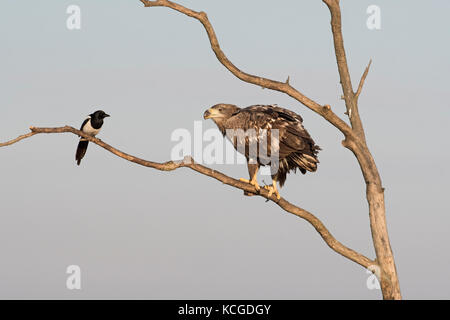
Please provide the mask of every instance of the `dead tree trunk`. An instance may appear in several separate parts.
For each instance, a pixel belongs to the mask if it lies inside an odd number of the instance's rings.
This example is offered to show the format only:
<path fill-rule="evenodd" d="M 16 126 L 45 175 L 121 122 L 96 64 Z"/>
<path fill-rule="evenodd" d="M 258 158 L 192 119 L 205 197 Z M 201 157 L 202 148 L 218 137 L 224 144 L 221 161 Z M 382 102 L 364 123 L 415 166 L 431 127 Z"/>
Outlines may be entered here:
<path fill-rule="evenodd" d="M 344 142 L 344 146 L 348 147 L 355 155 L 359 163 L 366 185 L 366 195 L 369 207 L 370 224 L 373 242 L 376 254 L 376 259 L 380 274 L 380 283 L 384 299 L 401 299 L 400 289 L 393 255 L 389 239 L 386 222 L 385 213 L 384 191 L 379 173 L 373 158 L 367 146 L 365 134 L 359 113 L 358 106 L 358 99 L 370 67 L 371 61 L 363 74 L 356 92 L 353 91 L 352 83 L 349 73 L 346 55 L 343 42 L 341 15 L 339 0 L 323 0 L 329 8 L 331 15 L 331 25 L 334 42 L 335 53 L 339 72 L 341 85 L 349 119 L 357 140 L 349 140 L 347 136 Z"/>

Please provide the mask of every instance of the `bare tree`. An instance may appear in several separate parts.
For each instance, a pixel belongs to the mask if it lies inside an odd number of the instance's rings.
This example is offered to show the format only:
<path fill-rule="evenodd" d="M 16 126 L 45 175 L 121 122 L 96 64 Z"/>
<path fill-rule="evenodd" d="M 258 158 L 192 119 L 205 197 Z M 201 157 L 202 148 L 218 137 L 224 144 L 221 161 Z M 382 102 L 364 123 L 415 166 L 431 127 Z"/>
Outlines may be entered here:
<path fill-rule="evenodd" d="M 264 189 L 256 190 L 254 186 L 230 177 L 218 171 L 209 168 L 195 162 L 190 156 L 181 161 L 170 161 L 163 163 L 149 161 L 130 155 L 118 150 L 99 139 L 90 136 L 70 126 L 47 128 L 30 127 L 31 132 L 4 143 L 0 143 L 0 147 L 7 146 L 34 135 L 44 133 L 71 133 L 83 137 L 116 155 L 124 159 L 143 166 L 165 171 L 171 171 L 182 167 L 186 167 L 204 175 L 211 177 L 223 183 L 248 192 L 257 194 L 275 203 L 284 210 L 308 221 L 318 232 L 330 248 L 345 257 L 374 272 L 380 281 L 383 299 L 401 299 L 401 294 L 394 259 L 389 240 L 385 216 L 384 190 L 378 170 L 366 142 L 364 130 L 358 109 L 358 98 L 361 92 L 370 67 L 371 61 L 362 75 L 356 93 L 353 89 L 344 48 L 339 0 L 322 0 L 327 6 L 331 14 L 331 26 L 338 69 L 346 107 L 346 114 L 349 119 L 350 125 L 334 113 L 329 105 L 322 105 L 307 97 L 290 85 L 289 78 L 284 82 L 277 81 L 249 74 L 240 70 L 229 60 L 221 49 L 213 28 L 205 12 L 198 12 L 167 0 L 157 0 L 153 1 L 139 0 L 147 7 L 166 7 L 184 14 L 201 22 L 207 33 L 212 49 L 220 63 L 226 67 L 231 73 L 241 80 L 255 85 L 285 93 L 301 103 L 322 117 L 342 132 L 345 138 L 342 142 L 343 146 L 351 151 L 356 157 L 366 184 L 366 196 L 369 207 L 369 216 L 373 242 L 376 254 L 376 259 L 372 260 L 340 243 L 333 236 L 319 219 L 311 213 L 300 207 L 292 204 L 283 198 L 277 200 L 276 195 L 269 195 L 269 191 Z"/>

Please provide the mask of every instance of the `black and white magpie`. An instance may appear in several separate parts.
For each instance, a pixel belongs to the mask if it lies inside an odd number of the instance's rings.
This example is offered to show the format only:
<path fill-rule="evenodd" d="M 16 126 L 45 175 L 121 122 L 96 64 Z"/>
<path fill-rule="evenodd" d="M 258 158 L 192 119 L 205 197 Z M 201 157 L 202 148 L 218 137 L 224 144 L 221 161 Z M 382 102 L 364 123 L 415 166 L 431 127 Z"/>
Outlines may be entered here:
<path fill-rule="evenodd" d="M 82 124 L 80 130 L 81 131 L 93 137 L 95 137 L 99 132 L 103 124 L 103 119 L 110 116 L 101 110 L 97 110 L 86 118 Z M 78 145 L 75 158 L 77 162 L 77 165 L 80 165 L 81 160 L 84 156 L 86 152 L 88 145 L 89 141 L 82 137 L 81 137 Z"/>

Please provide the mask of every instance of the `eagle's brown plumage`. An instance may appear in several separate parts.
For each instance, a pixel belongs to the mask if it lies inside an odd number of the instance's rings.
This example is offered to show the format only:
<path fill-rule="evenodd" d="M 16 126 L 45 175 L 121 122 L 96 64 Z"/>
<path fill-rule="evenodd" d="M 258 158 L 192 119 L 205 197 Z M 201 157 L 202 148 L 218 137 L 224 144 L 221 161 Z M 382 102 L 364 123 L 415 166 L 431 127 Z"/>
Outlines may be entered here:
<path fill-rule="evenodd" d="M 276 189 L 275 181 L 279 182 L 281 187 L 285 183 L 287 174 L 298 169 L 304 174 L 308 171 L 313 172 L 317 170 L 318 159 L 317 154 L 320 149 L 313 140 L 302 124 L 303 120 L 301 116 L 289 110 L 273 105 L 255 105 L 244 108 L 240 108 L 234 105 L 226 104 L 218 104 L 204 112 L 204 119 L 212 118 L 223 134 L 227 136 L 227 130 L 232 129 L 236 130 L 240 129 L 244 131 L 255 130 L 256 135 L 253 135 L 253 139 L 261 139 L 260 132 L 267 130 L 268 142 L 261 145 L 267 145 L 267 150 L 263 150 L 262 154 L 266 154 L 269 158 L 271 154 L 271 130 L 277 129 L 279 136 L 278 150 L 279 156 L 279 166 L 276 173 L 272 173 L 273 182 Z M 256 178 L 256 172 L 261 165 L 267 165 L 267 159 L 260 156 L 260 152 L 257 152 L 258 156 L 254 165 L 251 164 L 248 147 L 252 141 L 252 136 L 244 136 L 246 142 L 239 140 L 240 143 L 245 143 L 245 150 L 237 150 L 246 156 L 248 163 L 250 176 L 253 182 L 257 185 Z M 236 149 L 239 138 L 235 137 L 231 139 Z"/>

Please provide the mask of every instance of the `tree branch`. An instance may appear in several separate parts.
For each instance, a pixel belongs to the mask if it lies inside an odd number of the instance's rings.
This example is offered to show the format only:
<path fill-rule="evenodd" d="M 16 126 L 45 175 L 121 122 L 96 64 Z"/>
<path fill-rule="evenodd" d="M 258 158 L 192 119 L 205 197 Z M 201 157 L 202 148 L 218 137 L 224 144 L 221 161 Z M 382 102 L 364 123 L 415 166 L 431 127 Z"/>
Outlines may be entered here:
<path fill-rule="evenodd" d="M 343 41 L 341 18 L 341 13 L 339 5 L 339 0 L 322 0 L 328 7 L 331 14 L 331 23 L 336 59 L 340 77 L 340 81 L 344 95 L 343 94 L 347 110 L 346 113 L 349 117 L 353 129 L 355 133 L 362 142 L 365 143 L 365 135 L 361 120 L 359 116 L 358 106 L 356 102 L 348 67 Z"/>
<path fill-rule="evenodd" d="M 189 168 L 197 172 L 215 179 L 223 183 L 241 190 L 256 194 L 273 202 L 286 211 L 308 221 L 316 230 L 331 249 L 345 257 L 357 263 L 366 268 L 370 266 L 376 265 L 376 262 L 353 250 L 345 246 L 334 238 L 322 222 L 315 216 L 306 210 L 292 204 L 283 198 L 279 199 L 273 193 L 269 198 L 269 191 L 263 188 L 256 192 L 255 187 L 249 184 L 230 177 L 220 172 L 204 166 L 195 162 L 189 155 L 184 160 L 176 161 L 169 161 L 161 163 L 145 160 L 123 152 L 117 149 L 97 138 L 88 135 L 81 131 L 69 126 L 63 127 L 44 128 L 40 127 L 30 127 L 31 132 L 20 136 L 4 143 L 0 143 L 0 147 L 8 146 L 37 134 L 46 133 L 72 133 L 82 137 L 114 154 L 119 157 L 142 166 L 153 168 L 162 171 L 171 171 L 183 167 Z"/>
<path fill-rule="evenodd" d="M 242 71 L 231 62 L 226 56 L 220 47 L 216 34 L 205 12 L 198 12 L 173 2 L 166 0 L 157 0 L 153 1 L 141 0 L 145 7 L 165 7 L 170 8 L 184 14 L 197 20 L 202 24 L 207 33 L 210 43 L 212 49 L 220 63 L 234 75 L 242 81 L 287 94 L 324 118 L 342 132 L 348 138 L 357 141 L 358 139 L 354 134 L 349 125 L 340 118 L 329 108 L 321 105 L 304 95 L 289 84 L 289 81 L 281 82 L 250 74 Z"/>

